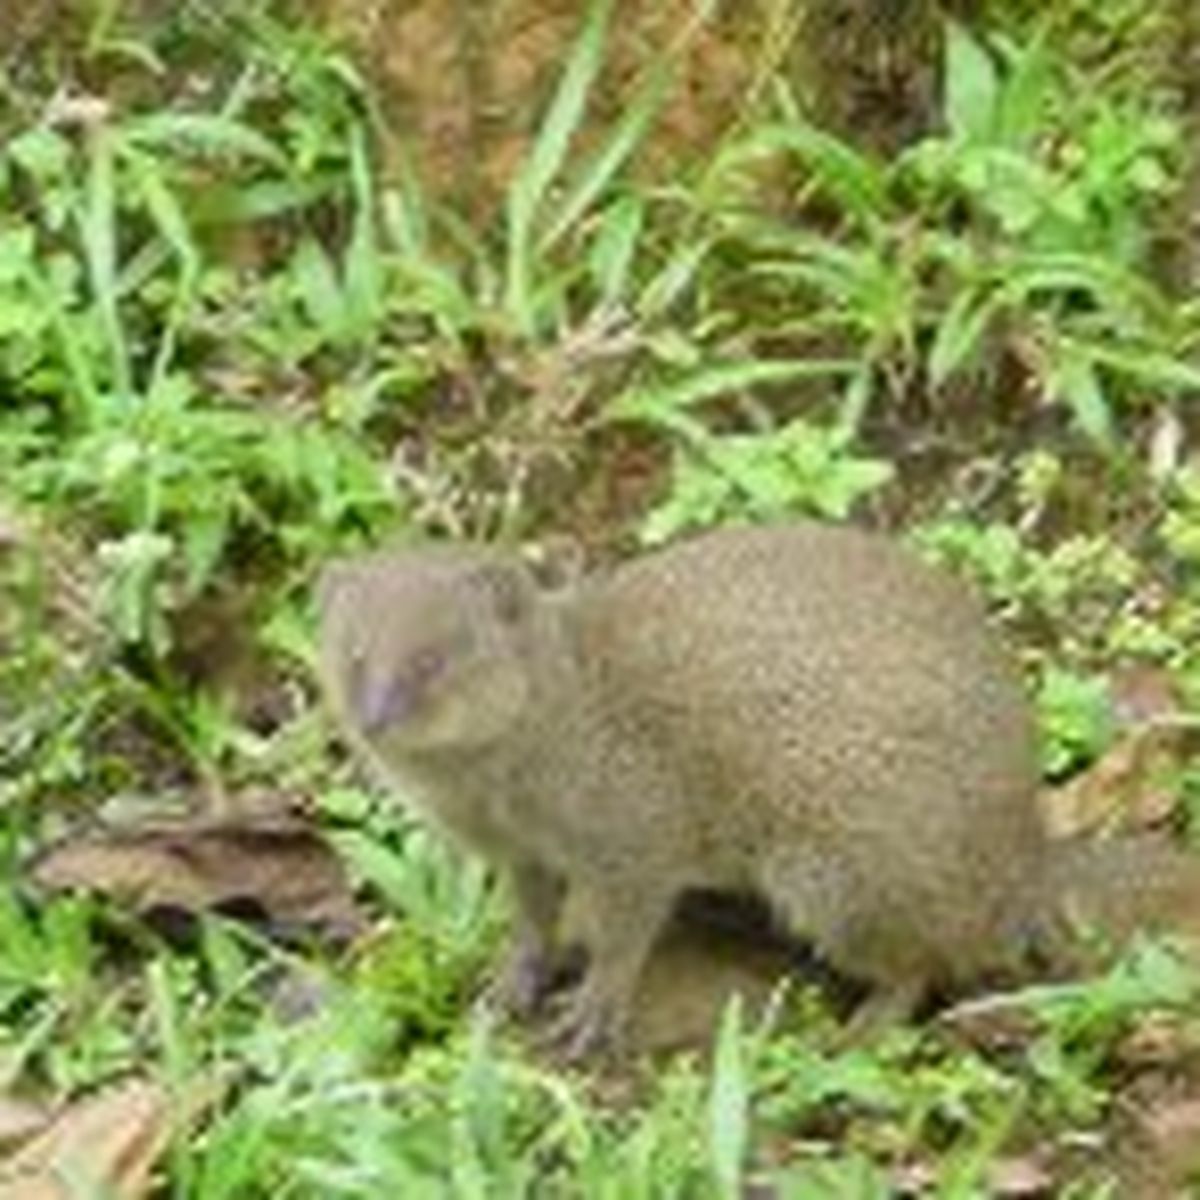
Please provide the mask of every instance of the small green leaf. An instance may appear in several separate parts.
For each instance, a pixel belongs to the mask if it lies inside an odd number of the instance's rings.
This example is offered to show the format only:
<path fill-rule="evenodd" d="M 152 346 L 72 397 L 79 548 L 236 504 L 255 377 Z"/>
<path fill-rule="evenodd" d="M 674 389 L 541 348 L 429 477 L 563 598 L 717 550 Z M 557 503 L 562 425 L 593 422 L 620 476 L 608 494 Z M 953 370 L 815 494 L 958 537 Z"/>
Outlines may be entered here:
<path fill-rule="evenodd" d="M 961 139 L 986 138 L 991 131 L 995 120 L 998 84 L 995 66 L 988 52 L 962 26 L 953 23 L 948 26 L 945 58 L 946 118 L 952 132 Z"/>
<path fill-rule="evenodd" d="M 136 188 L 160 235 L 175 254 L 185 277 L 193 278 L 198 274 L 200 266 L 200 254 L 191 233 L 188 221 L 176 196 L 165 180 L 157 160 L 127 147 L 122 148 L 122 159 Z"/>
<path fill-rule="evenodd" d="M 938 327 L 929 353 L 928 370 L 931 386 L 937 389 L 962 366 L 981 340 L 988 323 L 999 307 L 995 296 L 975 289 L 969 289 L 959 294 L 947 309 Z"/>
<path fill-rule="evenodd" d="M 345 325 L 345 304 L 333 265 L 323 248 L 309 236 L 298 247 L 293 262 L 294 276 L 304 305 L 310 318 L 327 339 L 338 340 Z"/>
<path fill-rule="evenodd" d="M 1051 395 L 1067 404 L 1083 432 L 1095 441 L 1107 444 L 1112 442 L 1114 433 L 1111 407 L 1102 387 L 1094 363 L 1087 357 L 1073 348 L 1065 350 L 1052 369 L 1048 384 Z"/>

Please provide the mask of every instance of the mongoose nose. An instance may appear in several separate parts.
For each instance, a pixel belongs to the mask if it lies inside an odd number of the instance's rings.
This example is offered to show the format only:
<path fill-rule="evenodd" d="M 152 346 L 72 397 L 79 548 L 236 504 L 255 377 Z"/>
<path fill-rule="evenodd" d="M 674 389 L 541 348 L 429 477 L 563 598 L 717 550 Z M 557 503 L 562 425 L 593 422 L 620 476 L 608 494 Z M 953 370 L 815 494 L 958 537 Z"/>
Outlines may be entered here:
<path fill-rule="evenodd" d="M 355 700 L 356 713 L 363 732 L 368 736 L 376 736 L 407 719 L 416 707 L 416 689 L 406 684 L 403 680 L 392 678 L 372 678 L 368 676 L 359 686 Z"/>

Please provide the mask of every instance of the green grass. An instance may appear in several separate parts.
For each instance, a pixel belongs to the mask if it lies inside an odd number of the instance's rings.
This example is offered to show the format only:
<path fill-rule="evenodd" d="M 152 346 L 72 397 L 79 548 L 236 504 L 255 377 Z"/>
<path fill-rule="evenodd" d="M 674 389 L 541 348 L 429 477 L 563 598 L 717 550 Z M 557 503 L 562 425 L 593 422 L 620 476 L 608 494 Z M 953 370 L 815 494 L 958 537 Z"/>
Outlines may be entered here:
<path fill-rule="evenodd" d="M 164 1194 L 195 1200 L 322 1196 L 728 1198 L 771 1182 L 781 1197 L 888 1196 L 898 1166 L 924 1163 L 938 1197 L 983 1197 L 994 1160 L 1069 1135 L 1102 1133 L 1122 1081 L 1111 1065 L 1120 1039 L 1148 1013 L 1170 1013 L 1189 1031 L 1190 984 L 1152 947 L 1099 982 L 1030 991 L 1033 1032 L 1023 1055 L 968 1048 L 933 1030 L 902 1030 L 852 1052 L 825 1051 L 830 1020 L 801 1000 L 766 1027 L 734 1007 L 714 1034 L 712 1052 L 651 1068 L 619 1103 L 597 1081 L 551 1068 L 474 1012 L 472 1000 L 505 929 L 505 908 L 486 873 L 360 784 L 332 745 L 312 692 L 311 583 L 326 557 L 400 529 L 504 539 L 547 534 L 602 455 L 632 443 L 662 464 L 651 500 L 600 516 L 596 539 L 629 547 L 701 526 L 801 514 L 886 516 L 929 554 L 976 581 L 1021 651 L 1038 704 L 1048 778 L 1087 768 L 1115 738 L 1112 673 L 1124 665 L 1162 671 L 1192 708 L 1200 703 L 1200 472 L 1171 449 L 1173 422 L 1195 409 L 1200 306 L 1163 283 L 1154 248 L 1188 146 L 1140 57 L 1097 54 L 1091 17 L 1071 18 L 1084 49 L 1022 17 L 1002 36 L 948 32 L 943 130 L 882 162 L 806 122 L 786 77 L 765 80 L 754 109 L 701 164 L 665 183 L 634 169 L 695 25 L 639 80 L 626 109 L 582 138 L 613 8 L 593 3 L 493 221 L 468 224 L 409 170 L 382 170 L 371 92 L 344 53 L 272 9 L 182 8 L 156 29 L 94 24 L 87 69 L 111 73 L 114 100 L 104 113 L 53 115 L 56 74 L 23 63 L 26 102 L 0 99 L 0 1058 L 7 1089 L 66 1099 L 137 1069 L 182 1096 L 216 1091 L 198 1130 L 177 1140 L 164 1165 Z M 109 903 L 32 894 L 24 867 L 35 847 L 112 806 L 156 810 L 267 787 L 309 799 L 380 922 L 368 945 L 342 955 L 279 945 L 214 916 L 187 945 L 172 945 Z M 316 1014 L 288 1017 L 277 982 L 307 970 L 325 996 Z M 1074 1173 L 1071 1196 L 1106 1196 L 1103 1154 Z M 1193 769 L 1171 780 L 1185 820 L 1200 794 Z"/>

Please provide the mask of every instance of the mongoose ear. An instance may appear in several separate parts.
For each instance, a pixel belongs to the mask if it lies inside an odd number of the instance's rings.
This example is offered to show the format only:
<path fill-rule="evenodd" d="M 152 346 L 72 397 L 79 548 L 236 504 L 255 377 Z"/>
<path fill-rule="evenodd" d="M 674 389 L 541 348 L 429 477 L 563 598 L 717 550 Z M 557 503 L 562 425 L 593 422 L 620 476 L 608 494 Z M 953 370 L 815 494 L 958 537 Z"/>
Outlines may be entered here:
<path fill-rule="evenodd" d="M 473 582 L 485 593 L 493 610 L 503 623 L 516 625 L 530 613 L 537 599 L 537 587 L 529 570 L 518 560 L 506 561 L 495 561 L 482 564 L 472 573 Z"/>
<path fill-rule="evenodd" d="M 538 585 L 551 591 L 565 591 L 573 587 L 584 576 L 586 561 L 585 550 L 578 540 L 567 535 L 551 536 L 523 549 L 522 559 Z"/>

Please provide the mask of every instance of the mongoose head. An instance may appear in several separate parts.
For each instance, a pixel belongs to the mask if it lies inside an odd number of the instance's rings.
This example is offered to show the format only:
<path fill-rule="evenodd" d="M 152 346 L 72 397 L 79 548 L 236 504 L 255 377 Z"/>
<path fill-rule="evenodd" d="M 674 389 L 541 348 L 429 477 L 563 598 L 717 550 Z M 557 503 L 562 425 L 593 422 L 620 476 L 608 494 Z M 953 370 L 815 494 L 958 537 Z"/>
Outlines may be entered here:
<path fill-rule="evenodd" d="M 427 750 L 478 745 L 500 736 L 521 713 L 530 689 L 527 635 L 538 605 L 538 589 L 531 573 L 519 560 L 485 548 L 428 547 L 385 551 L 335 563 L 326 569 L 319 586 L 321 667 L 331 705 L 350 729 L 387 760 Z"/>

